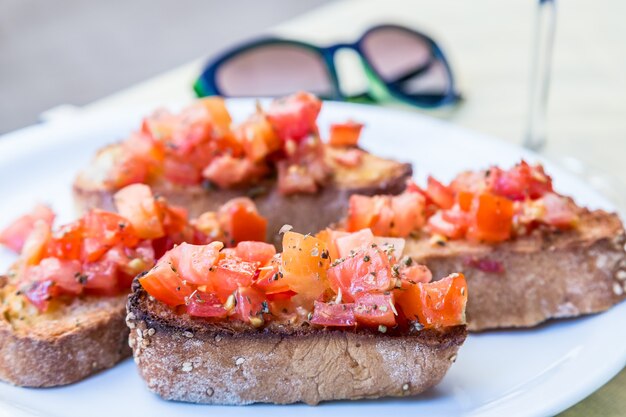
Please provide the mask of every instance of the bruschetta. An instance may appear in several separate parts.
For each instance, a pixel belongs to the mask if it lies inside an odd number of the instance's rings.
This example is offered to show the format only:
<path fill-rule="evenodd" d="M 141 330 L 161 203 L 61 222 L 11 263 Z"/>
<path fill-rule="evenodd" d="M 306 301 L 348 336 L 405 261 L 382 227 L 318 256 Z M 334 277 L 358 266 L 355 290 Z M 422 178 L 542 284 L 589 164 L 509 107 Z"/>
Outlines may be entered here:
<path fill-rule="evenodd" d="M 333 258 L 324 240 L 290 231 L 283 235 L 283 253 L 276 254 L 273 245 L 246 241 L 226 250 L 220 242 L 203 245 L 182 244 L 165 254 L 151 270 L 135 279 L 128 303 L 127 323 L 130 329 L 130 342 L 139 371 L 149 389 L 168 400 L 215 404 L 286 403 L 302 402 L 316 404 L 322 401 L 416 395 L 439 382 L 453 362 L 466 336 L 465 323 L 466 286 L 463 274 L 455 274 L 430 283 L 430 271 L 401 255 L 402 239 L 344 239 L 343 247 L 350 254 L 342 258 Z"/>
<path fill-rule="evenodd" d="M 405 192 L 397 196 L 352 196 L 344 229 L 350 233 L 367 228 L 377 235 L 407 237 L 406 252 L 428 266 L 437 277 L 459 270 L 464 271 L 471 296 L 467 309 L 468 329 L 472 331 L 511 327 L 532 327 L 549 319 L 571 317 L 604 311 L 626 298 L 626 260 L 624 227 L 617 214 L 599 210 L 590 210 L 577 206 L 573 200 L 554 191 L 551 179 L 540 165 L 531 165 L 523 161 L 510 169 L 494 167 L 478 172 L 463 172 L 446 186 L 430 176 L 424 188 L 410 182 Z"/>
<path fill-rule="evenodd" d="M 20 253 L 17 261 L 0 280 L 0 379 L 19 386 L 45 387 L 69 384 L 115 364 L 130 355 L 125 307 L 132 280 L 137 274 L 151 268 L 158 257 L 179 242 L 207 243 L 215 239 L 230 241 L 263 239 L 267 222 L 259 216 L 250 200 L 239 199 L 229 202 L 216 213 L 206 213 L 189 223 L 185 209 L 168 204 L 163 197 L 154 197 L 146 185 L 135 184 L 123 188 L 114 197 L 118 213 L 93 209 L 76 221 L 57 228 L 52 227 L 54 215 L 48 207 L 40 206 L 0 232 L 0 242 Z"/>
<path fill-rule="evenodd" d="M 410 165 L 374 156 L 357 147 L 361 125 L 352 122 L 333 125 L 328 142 L 321 142 L 316 120 L 323 103 L 310 94 L 300 93 L 273 102 L 264 109 L 259 106 L 256 112 L 240 124 L 234 124 L 222 99 L 217 97 L 201 99 L 177 113 L 161 110 L 145 118 L 139 129 L 120 143 L 110 145 L 99 151 L 92 162 L 78 174 L 73 187 L 76 205 L 80 213 L 91 208 L 113 210 L 113 194 L 122 187 L 132 183 L 144 183 L 174 204 L 186 207 L 193 218 L 208 210 L 214 211 L 228 200 L 240 196 L 248 196 L 254 200 L 261 214 L 268 219 L 268 238 L 274 238 L 285 222 L 306 233 L 314 233 L 339 219 L 347 208 L 349 195 L 356 193 L 367 195 L 400 193 L 411 174 Z"/>

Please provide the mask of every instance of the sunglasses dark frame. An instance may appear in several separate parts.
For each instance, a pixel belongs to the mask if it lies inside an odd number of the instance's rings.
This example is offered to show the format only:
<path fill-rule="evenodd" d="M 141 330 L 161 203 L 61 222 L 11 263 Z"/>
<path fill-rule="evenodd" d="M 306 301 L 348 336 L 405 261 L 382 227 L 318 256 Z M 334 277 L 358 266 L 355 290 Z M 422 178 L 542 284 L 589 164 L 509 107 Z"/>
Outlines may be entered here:
<path fill-rule="evenodd" d="M 432 108 L 457 103 L 462 97 L 456 92 L 454 79 L 450 66 L 443 51 L 435 41 L 423 33 L 401 26 L 390 24 L 385 24 L 369 28 L 355 43 L 340 43 L 325 47 L 320 47 L 306 42 L 270 37 L 260 39 L 245 43 L 228 50 L 210 61 L 194 84 L 194 90 L 199 97 L 215 95 L 225 95 L 217 83 L 217 72 L 223 64 L 232 58 L 249 50 L 269 45 L 278 44 L 296 46 L 313 52 L 322 58 L 333 90 L 331 94 L 326 96 L 322 95 L 324 99 L 366 103 L 400 102 L 424 108 Z M 429 48 L 429 59 L 425 64 L 400 78 L 391 82 L 385 82 L 381 75 L 368 60 L 367 56 L 364 52 L 363 43 L 366 38 L 374 32 L 383 29 L 392 29 L 406 32 L 422 40 Z M 349 49 L 354 51 L 359 55 L 368 83 L 368 91 L 362 94 L 354 96 L 347 96 L 342 93 L 334 60 L 336 53 L 342 49 Z M 399 88 L 399 83 L 424 73 L 436 62 L 440 62 L 443 66 L 447 80 L 447 90 L 441 94 L 405 94 Z"/>

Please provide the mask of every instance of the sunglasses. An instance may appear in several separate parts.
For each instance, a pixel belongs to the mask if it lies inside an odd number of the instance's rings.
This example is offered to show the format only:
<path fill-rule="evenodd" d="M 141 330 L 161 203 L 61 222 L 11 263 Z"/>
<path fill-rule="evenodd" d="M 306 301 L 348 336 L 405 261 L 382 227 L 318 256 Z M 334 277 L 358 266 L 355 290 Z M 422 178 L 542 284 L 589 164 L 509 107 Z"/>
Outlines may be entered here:
<path fill-rule="evenodd" d="M 430 108 L 457 103 L 462 98 L 456 91 L 452 72 L 443 52 L 434 40 L 419 32 L 397 25 L 381 25 L 369 29 L 354 43 L 320 47 L 304 42 L 275 38 L 265 38 L 241 45 L 226 52 L 209 62 L 195 84 L 194 89 L 199 97 L 218 95 L 229 97 L 267 97 L 284 96 L 302 90 L 311 92 L 325 99 L 367 103 L 401 102 L 418 107 Z M 358 54 L 367 82 L 366 92 L 348 96 L 342 92 L 335 62 L 337 51 L 349 48 Z"/>

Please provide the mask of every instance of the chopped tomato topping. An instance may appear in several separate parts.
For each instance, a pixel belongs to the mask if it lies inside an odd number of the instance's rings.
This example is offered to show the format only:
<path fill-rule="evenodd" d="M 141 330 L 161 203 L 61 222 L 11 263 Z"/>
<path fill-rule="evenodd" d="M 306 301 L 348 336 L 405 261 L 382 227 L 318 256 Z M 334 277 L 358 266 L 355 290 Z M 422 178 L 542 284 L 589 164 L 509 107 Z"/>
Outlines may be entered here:
<path fill-rule="evenodd" d="M 271 244 L 261 242 L 245 241 L 243 242 L 239 242 L 236 247 L 236 253 L 238 257 L 247 262 L 256 262 L 263 266 L 270 261 L 276 253 L 275 247 Z"/>
<path fill-rule="evenodd" d="M 354 314 L 358 323 L 370 326 L 377 326 L 381 325 L 390 327 L 395 326 L 396 320 L 394 312 L 395 306 L 393 294 L 385 294 L 363 293 L 356 298 L 354 309 Z"/>
<path fill-rule="evenodd" d="M 144 239 L 154 239 L 166 235 L 161 222 L 161 214 L 156 203 L 151 190 L 148 186 L 141 184 L 134 184 L 124 188 L 116 193 L 114 197 L 115 205 L 119 214 L 129 220 L 136 232 L 138 237 Z"/>
<path fill-rule="evenodd" d="M 223 318 L 228 315 L 228 311 L 221 302 L 214 294 L 204 292 L 196 291 L 189 297 L 189 301 L 186 308 L 189 315 L 199 317 L 214 317 Z"/>
<path fill-rule="evenodd" d="M 45 205 L 40 204 L 35 206 L 31 212 L 18 218 L 0 232 L 0 243 L 6 246 L 14 251 L 19 253 L 22 249 L 27 238 L 34 229 L 35 221 L 41 220 L 51 226 L 54 220 L 55 215 L 49 207 Z"/>
<path fill-rule="evenodd" d="M 435 179 L 429 175 L 427 182 L 427 187 L 426 192 L 433 202 L 443 209 L 448 209 L 452 207 L 455 199 L 453 190 L 445 186 Z"/>
<path fill-rule="evenodd" d="M 183 305 L 193 292 L 192 287 L 184 283 L 177 271 L 172 259 L 166 255 L 166 257 L 160 261 L 150 270 L 146 274 L 138 279 L 144 289 L 151 295 L 160 301 L 171 306 Z"/>
<path fill-rule="evenodd" d="M 284 276 L 282 279 L 288 285 L 290 289 L 312 300 L 317 298 L 323 293 L 327 286 L 326 272 L 330 263 L 330 259 L 328 249 L 325 242 L 310 235 L 304 235 L 290 231 L 285 233 L 283 240 L 282 269 Z"/>
<path fill-rule="evenodd" d="M 332 146 L 342 147 L 347 146 L 357 146 L 360 134 L 363 127 L 363 124 L 350 121 L 348 122 L 331 124 L 330 131 L 329 144 Z"/>
<path fill-rule="evenodd" d="M 512 229 L 513 209 L 513 205 L 512 201 L 506 198 L 487 193 L 482 193 L 474 202 L 474 206 L 472 210 L 472 219 L 468 231 L 468 238 L 476 240 L 490 242 L 499 242 L 507 240 L 511 237 Z"/>
<path fill-rule="evenodd" d="M 487 173 L 486 177 L 487 185 L 490 191 L 495 194 L 513 200 L 536 199 L 541 197 L 548 192 L 552 192 L 552 181 L 550 177 L 546 175 L 541 165 L 532 166 L 523 161 L 514 167 L 506 171 L 496 167 L 490 169 Z"/>
<path fill-rule="evenodd" d="M 247 241 L 265 241 L 267 234 L 267 220 L 259 214 L 253 201 L 248 198 L 240 197 L 231 200 L 222 206 L 218 212 L 218 218 L 220 226 L 227 237 L 227 244 L 234 247 L 238 242 Z"/>
<path fill-rule="evenodd" d="M 290 96 L 275 100 L 271 103 L 266 112 L 267 118 L 274 128 L 279 138 L 284 141 L 291 140 L 299 141 L 309 135 L 317 132 L 316 120 L 321 108 L 321 101 L 314 96 L 308 93 L 301 92 Z"/>
<path fill-rule="evenodd" d="M 245 322 L 255 323 L 260 325 L 263 322 L 254 321 L 254 318 L 259 319 L 262 317 L 263 313 L 269 313 L 269 308 L 266 300 L 264 294 L 260 291 L 252 287 L 239 287 L 235 295 L 236 301 L 235 317 Z"/>
<path fill-rule="evenodd" d="M 465 307 L 467 300 L 467 285 L 463 274 L 453 274 L 446 278 L 429 283 L 418 283 L 398 292 L 398 303 L 406 317 L 411 320 L 416 319 L 426 328 L 451 326 L 465 323 Z"/>
<path fill-rule="evenodd" d="M 336 294 L 341 291 L 343 299 L 347 301 L 353 301 L 359 293 L 377 291 L 382 292 L 387 291 L 393 288 L 395 281 L 392 277 L 390 262 L 387 254 L 378 247 L 370 247 L 359 249 L 355 254 L 340 261 L 335 265 L 328 268 L 328 279 L 330 286 Z"/>
<path fill-rule="evenodd" d="M 338 258 L 344 258 L 355 253 L 358 249 L 369 247 L 374 241 L 374 236 L 371 230 L 367 228 L 339 237 L 335 241 L 338 252 Z"/>
<path fill-rule="evenodd" d="M 314 310 L 312 318 L 310 322 L 317 325 L 336 327 L 350 327 L 356 325 L 356 320 L 354 312 L 354 304 L 340 304 L 326 303 L 315 301 L 314 304 Z"/>
<path fill-rule="evenodd" d="M 226 301 L 229 295 L 233 293 L 238 288 L 251 286 L 256 275 L 257 267 L 256 263 L 245 262 L 235 257 L 227 256 L 219 260 L 208 275 L 208 279 L 211 287 L 222 301 Z"/>
<path fill-rule="evenodd" d="M 220 251 L 224 245 L 220 242 L 213 242 L 207 245 L 193 245 L 185 243 L 180 244 L 170 252 L 173 262 L 174 267 L 185 280 L 191 283 L 199 285 L 205 285 L 210 284 L 210 275 L 218 261 L 220 257 Z"/>
<path fill-rule="evenodd" d="M 225 154 L 214 158 L 206 167 L 202 172 L 202 176 L 221 188 L 232 188 L 233 186 L 245 184 L 259 178 L 265 173 L 266 169 L 263 165 L 257 164 L 249 159 L 245 158 L 238 158 Z"/>
<path fill-rule="evenodd" d="M 97 260 L 107 251 L 119 243 L 127 247 L 133 247 L 138 244 L 139 239 L 130 222 L 123 217 L 117 214 L 96 209 L 89 212 L 85 215 L 82 222 L 83 230 L 82 254 L 81 258 L 89 262 Z"/>

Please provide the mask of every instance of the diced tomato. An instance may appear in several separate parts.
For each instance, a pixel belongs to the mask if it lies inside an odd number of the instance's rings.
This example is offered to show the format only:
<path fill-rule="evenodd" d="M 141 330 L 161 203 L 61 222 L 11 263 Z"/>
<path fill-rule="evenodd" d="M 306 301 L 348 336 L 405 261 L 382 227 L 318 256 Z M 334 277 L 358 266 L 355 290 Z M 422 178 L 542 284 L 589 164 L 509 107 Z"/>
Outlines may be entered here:
<path fill-rule="evenodd" d="M 224 99 L 221 97 L 213 96 L 211 97 L 206 97 L 198 100 L 197 105 L 202 106 L 207 113 L 207 117 L 213 125 L 213 128 L 217 130 L 220 135 L 226 134 L 230 129 L 232 119 L 226 107 Z"/>
<path fill-rule="evenodd" d="M 488 193 L 481 193 L 473 203 L 471 223 L 468 230 L 468 238 L 480 241 L 493 242 L 499 242 L 507 240 L 511 237 L 512 230 L 513 204 L 511 200 Z"/>
<path fill-rule="evenodd" d="M 79 277 L 84 283 L 85 292 L 92 294 L 105 295 L 113 295 L 119 292 L 117 277 L 118 273 L 117 265 L 111 261 L 99 261 L 83 264 L 81 273 Z"/>
<path fill-rule="evenodd" d="M 176 306 L 185 304 L 188 297 L 192 294 L 193 290 L 190 286 L 183 282 L 182 278 L 178 274 L 171 258 L 166 254 L 155 266 L 143 276 L 139 278 L 139 282 L 147 292 L 158 300 L 170 306 Z"/>
<path fill-rule="evenodd" d="M 330 263 L 330 258 L 327 246 L 325 242 L 310 235 L 304 235 L 289 231 L 283 236 L 282 270 L 284 274 L 283 279 L 290 289 L 306 298 L 312 300 L 316 299 L 323 293 L 327 286 L 326 271 Z"/>
<path fill-rule="evenodd" d="M 357 123 L 349 120 L 348 122 L 331 124 L 330 129 L 329 145 L 334 146 L 341 147 L 348 146 L 357 146 L 360 134 L 364 124 Z"/>
<path fill-rule="evenodd" d="M 508 170 L 504 170 L 494 167 L 489 170 L 489 174 L 487 178 L 488 187 L 492 193 L 514 200 L 535 199 L 539 198 L 545 194 L 552 191 L 552 181 L 550 177 L 546 175 L 541 165 L 531 166 L 523 160 L 519 164 Z"/>
<path fill-rule="evenodd" d="M 83 223 L 82 218 L 78 220 L 62 226 L 57 230 L 53 232 L 46 246 L 46 256 L 69 260 L 77 260 L 81 258 L 84 233 Z"/>
<path fill-rule="evenodd" d="M 51 227 L 55 217 L 55 214 L 47 205 L 37 204 L 31 212 L 18 218 L 0 232 L 0 244 L 7 246 L 14 251 L 19 253 L 22 249 L 27 238 L 33 230 L 36 220 L 42 220 Z"/>
<path fill-rule="evenodd" d="M 236 134 L 243 145 L 244 152 L 247 158 L 254 162 L 258 162 L 265 158 L 269 154 L 281 149 L 281 141 L 276 134 L 273 127 L 262 113 L 257 113 L 238 127 Z"/>
<path fill-rule="evenodd" d="M 322 326 L 341 327 L 349 327 L 357 325 L 354 312 L 354 304 L 352 303 L 337 304 L 331 303 L 326 303 L 315 301 L 312 319 L 309 321 L 313 324 Z"/>
<path fill-rule="evenodd" d="M 213 242 L 206 245 L 194 245 L 186 243 L 182 243 L 168 253 L 172 260 L 173 264 L 181 278 L 192 284 L 203 285 L 211 284 L 210 275 L 218 262 L 220 255 L 220 251 L 224 245 L 220 242 Z"/>
<path fill-rule="evenodd" d="M 227 237 L 227 245 L 234 246 L 239 242 L 246 241 L 265 241 L 267 234 L 267 220 L 259 214 L 253 201 L 248 198 L 242 197 L 230 200 L 219 209 L 218 214 L 218 219 L 222 229 Z"/>
<path fill-rule="evenodd" d="M 551 192 L 548 192 L 539 200 L 546 210 L 542 219 L 546 224 L 565 229 L 573 227 L 577 225 L 579 221 L 578 211 L 575 204 L 570 199 L 563 197 Z"/>
<path fill-rule="evenodd" d="M 267 301 L 263 293 L 255 288 L 249 287 L 244 287 L 238 289 L 235 295 L 236 299 L 236 304 L 234 317 L 235 317 L 245 322 L 251 322 L 251 317 L 261 318 L 264 313 L 269 313 L 269 309 Z"/>
<path fill-rule="evenodd" d="M 457 175 L 455 179 L 451 182 L 450 187 L 455 193 L 465 192 L 473 195 L 484 191 L 486 187 L 486 172 L 482 171 L 466 171 Z"/>
<path fill-rule="evenodd" d="M 262 265 L 264 265 L 269 262 L 276 253 L 275 247 L 271 244 L 260 242 L 248 241 L 238 242 L 236 249 L 236 254 L 243 260 L 249 262 L 256 262 Z"/>
<path fill-rule="evenodd" d="M 163 199 L 156 199 L 155 201 L 158 207 L 158 211 L 162 214 L 162 224 L 165 234 L 172 235 L 186 231 L 184 230 L 189 226 L 188 218 L 188 212 L 186 208 L 169 204 Z"/>
<path fill-rule="evenodd" d="M 425 224 L 425 199 L 421 194 L 417 193 L 406 192 L 399 195 L 391 197 L 391 208 L 393 212 L 393 224 L 390 231 L 390 236 L 406 237 Z"/>
<path fill-rule="evenodd" d="M 155 261 L 155 254 L 150 241 L 144 240 L 134 248 L 125 247 L 119 244 L 108 250 L 98 262 L 110 262 L 114 264 L 119 272 L 117 281 L 118 285 L 121 289 L 126 289 L 130 288 L 132 280 L 136 275 L 146 271 L 154 265 Z"/>
<path fill-rule="evenodd" d="M 156 203 L 149 186 L 142 184 L 134 184 L 126 187 L 117 192 L 114 197 L 115 205 L 120 215 L 128 219 L 133 226 L 138 237 L 144 239 L 154 239 L 166 235 L 161 222 L 161 214 Z"/>
<path fill-rule="evenodd" d="M 41 312 L 45 312 L 48 308 L 51 299 L 52 287 L 55 285 L 53 281 L 49 280 L 45 281 L 36 281 L 31 283 L 23 293 L 28 300 Z"/>
<path fill-rule="evenodd" d="M 469 192 L 464 191 L 460 191 L 458 192 L 457 193 L 457 201 L 461 210 L 466 212 L 470 211 L 472 203 L 474 198 L 474 194 Z"/>
<path fill-rule="evenodd" d="M 34 224 L 33 231 L 28 236 L 25 241 L 21 251 L 20 258 L 24 261 L 26 265 L 35 265 L 46 255 L 46 246 L 50 239 L 51 235 L 51 226 L 45 220 L 37 220 Z"/>
<path fill-rule="evenodd" d="M 405 281 L 410 284 L 421 283 L 428 283 L 432 281 L 432 274 L 430 270 L 426 266 L 418 264 L 413 264 L 409 266 L 402 265 L 399 269 L 399 275 L 402 281 Z"/>
<path fill-rule="evenodd" d="M 390 263 L 386 253 L 377 247 L 370 247 L 357 251 L 354 255 L 349 257 L 328 269 L 328 280 L 331 288 L 337 293 L 341 290 L 343 299 L 347 301 L 353 301 L 356 296 L 362 292 L 383 292 L 392 289 L 396 281 L 392 277 Z"/>
<path fill-rule="evenodd" d="M 24 281 L 37 284 L 32 285 L 33 298 L 37 298 L 36 295 L 41 295 L 42 286 L 47 289 L 48 298 L 64 294 L 78 295 L 82 292 L 83 286 L 79 279 L 81 268 L 80 262 L 73 260 L 60 260 L 56 258 L 45 258 L 37 265 L 26 267 Z M 25 294 L 30 300 L 29 293 L 32 289 L 28 289 Z M 42 300 L 35 300 L 34 304 L 36 304 Z M 49 281 L 52 284 L 41 284 Z"/>
<path fill-rule="evenodd" d="M 119 243 L 127 247 L 133 247 L 137 245 L 139 240 L 132 224 L 123 217 L 117 214 L 95 209 L 86 214 L 83 218 L 82 224 L 83 230 L 83 237 L 81 258 L 89 262 L 97 260 L 108 250 Z"/>
<path fill-rule="evenodd" d="M 116 156 L 114 163 L 110 164 L 106 174 L 105 185 L 113 189 L 116 189 L 131 184 L 145 182 L 149 174 L 149 167 L 141 157 L 126 151 L 124 145 L 121 146 L 122 152 Z"/>
<path fill-rule="evenodd" d="M 406 243 L 406 240 L 402 238 L 385 237 L 381 237 L 377 236 L 379 237 L 374 237 L 374 243 L 377 245 L 390 256 L 397 258 L 403 254 Z"/>
<path fill-rule="evenodd" d="M 397 302 L 406 317 L 410 320 L 417 320 L 426 328 L 453 326 L 465 323 L 465 307 L 467 300 L 467 285 L 463 274 L 453 274 L 446 278 L 429 283 L 419 283 L 409 286 L 403 291 L 397 291 Z"/>
<path fill-rule="evenodd" d="M 350 232 L 353 232 L 370 227 L 374 221 L 375 215 L 375 209 L 374 200 L 368 196 L 358 195 L 350 195 L 346 230 Z"/>
<path fill-rule="evenodd" d="M 235 157 L 225 154 L 216 157 L 207 165 L 202 172 L 202 177 L 207 179 L 220 188 L 227 189 L 237 185 L 247 183 L 259 178 L 266 173 L 267 169 L 262 163 L 256 163 L 247 158 L 239 157 Z"/>
<path fill-rule="evenodd" d="M 357 323 L 369 326 L 377 326 L 382 325 L 390 327 L 395 326 L 396 322 L 394 311 L 395 307 L 393 294 L 382 294 L 362 293 L 356 298 L 354 309 L 354 313 Z"/>
<path fill-rule="evenodd" d="M 449 214 L 454 210 L 439 210 L 429 218 L 427 225 L 428 230 L 432 233 L 442 235 L 452 239 L 461 239 L 465 234 L 468 228 L 469 216 L 454 216 L 454 214 Z M 465 213 L 463 212 L 459 211 L 459 213 Z"/>
<path fill-rule="evenodd" d="M 189 298 L 189 301 L 186 308 L 188 314 L 197 317 L 207 317 L 224 318 L 229 314 L 222 303 L 217 297 L 216 295 L 199 291 L 195 291 Z"/>
<path fill-rule="evenodd" d="M 193 185 L 201 182 L 202 174 L 202 170 L 181 157 L 175 157 L 169 156 L 164 160 L 163 167 L 164 176 L 168 180 L 176 184 L 185 185 Z"/>
<path fill-rule="evenodd" d="M 291 140 L 298 141 L 313 133 L 317 133 L 316 119 L 321 109 L 322 102 L 310 93 L 301 92 L 287 97 L 274 100 L 269 106 L 265 113 L 267 118 L 274 128 L 279 138 L 284 141 Z"/>
<path fill-rule="evenodd" d="M 427 187 L 426 191 L 429 196 L 435 204 L 444 209 L 450 209 L 454 204 L 454 193 L 452 189 L 444 185 L 429 175 L 427 182 Z"/>
<path fill-rule="evenodd" d="M 211 287 L 222 301 L 226 301 L 229 295 L 238 288 L 251 286 L 256 276 L 257 269 L 257 265 L 254 263 L 245 262 L 237 258 L 227 256 L 219 260 L 207 275 L 208 280 Z"/>
<path fill-rule="evenodd" d="M 360 249 L 370 246 L 374 241 L 374 236 L 372 232 L 369 228 L 365 228 L 365 229 L 339 237 L 334 241 L 338 251 L 338 257 L 343 258 L 348 257 L 352 253 L 354 253 Z"/>
<path fill-rule="evenodd" d="M 291 292 L 290 288 L 286 280 L 283 279 L 285 274 L 281 271 L 282 259 L 282 254 L 276 254 L 271 260 L 268 265 L 259 270 L 259 275 L 254 284 L 254 286 L 262 291 L 266 294 L 274 294 L 287 292 Z"/>
<path fill-rule="evenodd" d="M 341 237 L 349 235 L 348 232 L 334 230 L 327 228 L 317 234 L 316 237 L 321 240 L 325 242 L 327 246 L 329 251 L 330 259 L 333 260 L 340 258 L 339 251 L 336 244 L 337 239 Z"/>

